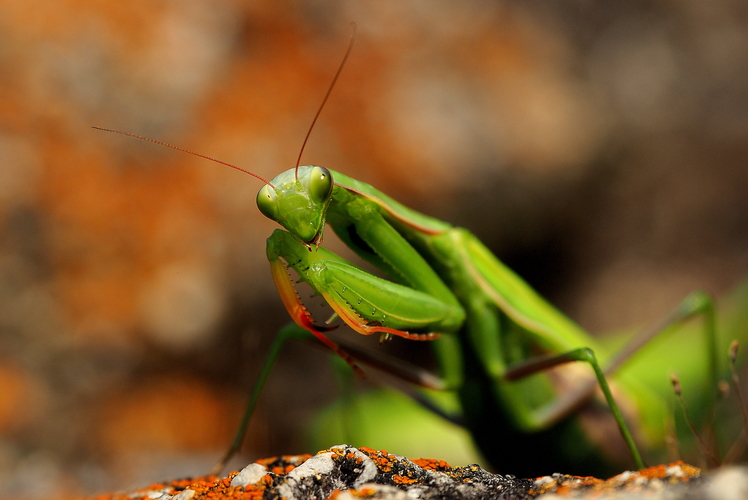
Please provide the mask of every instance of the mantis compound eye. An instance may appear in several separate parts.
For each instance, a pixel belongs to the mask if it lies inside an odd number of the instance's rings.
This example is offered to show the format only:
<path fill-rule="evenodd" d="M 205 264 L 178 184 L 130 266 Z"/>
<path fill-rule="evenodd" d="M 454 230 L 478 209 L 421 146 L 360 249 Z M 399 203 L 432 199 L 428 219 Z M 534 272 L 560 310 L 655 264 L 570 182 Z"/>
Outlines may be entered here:
<path fill-rule="evenodd" d="M 277 199 L 275 191 L 270 185 L 266 185 L 262 187 L 258 193 L 256 202 L 260 212 L 270 219 L 276 221 L 278 220 L 278 210 Z"/>
<path fill-rule="evenodd" d="M 333 187 L 333 181 L 331 172 L 326 168 L 318 166 L 313 166 L 309 176 L 309 183 L 308 187 L 309 193 L 313 201 L 321 204 L 325 204 L 331 195 Z"/>

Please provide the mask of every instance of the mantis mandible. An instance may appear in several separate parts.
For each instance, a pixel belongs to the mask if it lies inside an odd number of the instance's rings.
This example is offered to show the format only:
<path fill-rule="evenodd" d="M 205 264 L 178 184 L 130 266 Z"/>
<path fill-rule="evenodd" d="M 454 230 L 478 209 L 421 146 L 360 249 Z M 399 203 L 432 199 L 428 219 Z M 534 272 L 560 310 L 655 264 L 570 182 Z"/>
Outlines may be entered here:
<path fill-rule="evenodd" d="M 605 444 L 594 441 L 576 416 L 601 410 L 597 400 L 604 401 L 637 468 L 645 465 L 634 438 L 641 444 L 662 442 L 665 424 L 671 410 L 662 398 L 637 379 L 637 373 L 627 371 L 626 361 L 659 332 L 694 315 L 704 315 L 703 339 L 712 387 L 716 386 L 717 363 L 714 309 L 711 299 L 700 291 L 689 296 L 668 316 L 630 341 L 617 355 L 605 355 L 597 341 L 538 294 L 514 272 L 503 264 L 469 231 L 409 209 L 368 184 L 320 166 L 301 166 L 297 166 L 268 181 L 237 167 L 265 182 L 256 197 L 259 211 L 285 228 L 275 230 L 267 242 L 267 254 L 275 284 L 294 323 L 280 331 L 256 383 L 239 433 L 218 469 L 238 450 L 251 415 L 273 363 L 286 339 L 316 337 L 344 358 L 357 371 L 362 372 L 351 355 L 324 335 L 331 327 L 317 325 L 300 300 L 288 273 L 290 268 L 331 306 L 337 316 L 360 334 L 431 342 L 441 373 L 433 388 L 456 391 L 462 408 L 462 418 L 480 448 L 498 470 L 523 477 L 555 472 L 557 453 L 567 454 L 565 473 L 589 474 L 598 471 Z M 389 280 L 374 276 L 321 246 L 326 223 L 356 253 L 388 276 Z M 549 368 L 571 363 L 568 375 L 547 375 Z M 177 149 L 181 148 L 131 134 L 125 134 Z M 322 104 L 326 101 L 345 61 L 345 57 Z M 422 382 L 417 375 L 404 375 L 412 383 Z M 607 379 L 616 379 L 615 398 Z M 399 373 L 397 366 L 389 367 L 393 373 Z"/>

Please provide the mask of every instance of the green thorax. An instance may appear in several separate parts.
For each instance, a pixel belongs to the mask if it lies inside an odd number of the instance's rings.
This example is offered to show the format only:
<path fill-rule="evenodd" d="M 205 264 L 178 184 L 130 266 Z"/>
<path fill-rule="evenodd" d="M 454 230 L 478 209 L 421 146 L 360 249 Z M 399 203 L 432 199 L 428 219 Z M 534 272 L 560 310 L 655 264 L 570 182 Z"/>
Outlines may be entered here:
<path fill-rule="evenodd" d="M 335 184 L 333 191 L 333 202 L 339 206 L 346 205 L 357 200 L 366 200 L 368 206 L 375 206 L 384 218 L 395 224 L 402 224 L 429 234 L 437 234 L 452 228 L 451 224 L 423 214 L 405 206 L 368 184 L 359 181 L 336 171 L 331 171 Z"/>

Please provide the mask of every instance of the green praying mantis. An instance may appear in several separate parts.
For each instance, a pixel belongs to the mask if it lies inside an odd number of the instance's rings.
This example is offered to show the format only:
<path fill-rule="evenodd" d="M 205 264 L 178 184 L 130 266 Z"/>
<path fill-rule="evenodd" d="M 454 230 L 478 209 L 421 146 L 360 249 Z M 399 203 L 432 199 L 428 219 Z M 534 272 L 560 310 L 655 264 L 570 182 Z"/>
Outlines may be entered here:
<path fill-rule="evenodd" d="M 706 401 L 715 398 L 723 340 L 717 337 L 714 305 L 706 293 L 693 293 L 657 324 L 620 343 L 617 349 L 608 348 L 554 307 L 497 258 L 469 231 L 409 209 L 371 186 L 338 172 L 319 166 L 296 166 L 269 181 L 232 165 L 264 182 L 256 198 L 259 211 L 282 226 L 267 239 L 267 256 L 278 292 L 294 322 L 279 332 L 254 387 L 240 430 L 218 469 L 239 449 L 248 423 L 274 362 L 287 339 L 316 337 L 340 356 L 357 372 L 363 373 L 357 362 L 375 365 L 413 384 L 456 393 L 460 408 L 459 420 L 470 430 L 479 449 L 498 471 L 528 477 L 559 471 L 580 474 L 600 472 L 608 450 L 623 443 L 636 467 L 645 466 L 640 450 L 662 447 L 673 413 L 670 381 L 652 382 L 652 363 L 667 371 L 673 360 L 680 362 L 678 374 L 705 386 Z M 328 303 L 338 317 L 359 334 L 430 342 L 440 369 L 438 377 L 424 377 L 422 372 L 347 350 L 326 337 L 331 327 L 316 323 L 298 295 L 289 274 L 290 268 Z M 703 316 L 703 322 L 682 337 L 696 355 L 673 356 L 664 363 L 659 350 L 647 351 L 652 338 L 693 316 Z M 389 277 L 377 277 L 321 246 L 326 224 L 357 254 Z M 342 63 L 322 103 L 321 110 L 342 68 Z M 740 315 L 745 304 L 735 307 Z M 135 137 L 179 149 L 150 139 Z"/>

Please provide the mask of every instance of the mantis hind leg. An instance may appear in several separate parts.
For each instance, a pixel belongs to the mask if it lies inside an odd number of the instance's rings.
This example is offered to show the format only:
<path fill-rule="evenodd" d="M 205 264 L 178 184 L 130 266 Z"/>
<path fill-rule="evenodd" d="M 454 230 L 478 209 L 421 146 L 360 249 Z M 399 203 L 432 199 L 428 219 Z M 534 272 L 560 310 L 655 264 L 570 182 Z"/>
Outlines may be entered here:
<path fill-rule="evenodd" d="M 719 370 L 715 307 L 713 299 L 706 292 L 698 291 L 692 293 L 681 301 L 679 305 L 657 323 L 639 333 L 624 346 L 616 355 L 612 357 L 605 369 L 605 373 L 609 375 L 614 373 L 647 343 L 673 326 L 677 325 L 695 316 L 701 315 L 704 319 L 703 334 L 708 363 L 708 369 L 711 381 L 711 387 L 716 395 L 718 390 L 717 381 Z"/>
<path fill-rule="evenodd" d="M 540 409 L 537 415 L 540 422 L 549 425 L 573 413 L 590 398 L 599 385 L 604 395 L 616 422 L 637 466 L 643 467 L 643 461 L 619 408 L 612 395 L 606 377 L 612 375 L 650 341 L 664 332 L 694 316 L 700 315 L 704 317 L 703 333 L 708 360 L 708 369 L 710 377 L 713 396 L 716 400 L 718 371 L 717 346 L 714 303 L 710 296 L 702 292 L 695 292 L 688 296 L 672 311 L 657 323 L 639 333 L 608 361 L 604 369 L 599 364 L 593 351 L 588 348 L 580 348 L 562 354 L 545 356 L 530 359 L 507 369 L 504 377 L 508 380 L 517 380 L 562 364 L 578 361 L 588 362 L 595 372 L 595 380 L 590 380 L 575 390 L 560 397 Z"/>
<path fill-rule="evenodd" d="M 542 409 L 540 420 L 547 424 L 554 423 L 573 412 L 590 397 L 597 384 L 601 388 L 607 403 L 637 467 L 641 469 L 645 466 L 640 453 L 633 439 L 632 435 L 614 398 L 604 373 L 598 362 L 593 350 L 587 347 L 583 347 L 561 354 L 535 358 L 509 368 L 504 375 L 507 380 L 517 380 L 562 364 L 573 362 L 586 362 L 591 366 L 595 374 L 596 382 L 592 381 L 568 397 L 560 398 Z"/>

